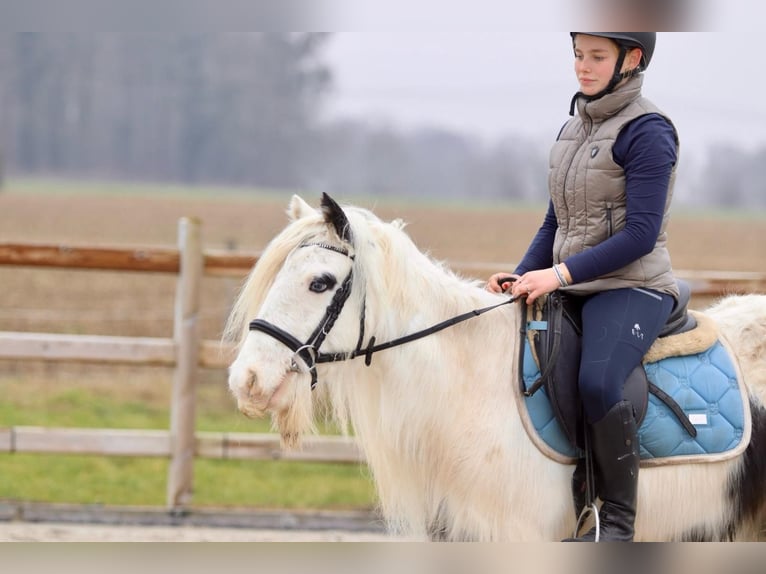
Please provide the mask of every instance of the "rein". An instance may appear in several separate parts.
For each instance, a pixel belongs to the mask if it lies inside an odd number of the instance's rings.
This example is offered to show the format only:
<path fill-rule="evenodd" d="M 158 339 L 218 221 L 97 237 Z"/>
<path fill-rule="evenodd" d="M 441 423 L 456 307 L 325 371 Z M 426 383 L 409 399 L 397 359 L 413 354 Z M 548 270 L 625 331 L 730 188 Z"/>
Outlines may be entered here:
<path fill-rule="evenodd" d="M 324 317 L 305 343 L 270 322 L 258 318 L 250 322 L 248 330 L 266 333 L 292 350 L 306 365 L 311 375 L 311 389 L 313 390 L 317 383 L 316 364 L 345 361 L 364 356 L 366 366 L 370 366 L 373 354 L 418 340 L 505 305 L 515 302 L 517 298 L 512 297 L 497 304 L 463 313 L 419 331 L 379 344 L 375 344 L 376 338 L 372 335 L 367 346 L 363 348 L 366 303 L 363 305 L 360 320 L 360 335 L 355 349 L 347 352 L 323 353 L 318 350 L 334 325 L 351 292 L 353 269 L 351 269 L 340 287 L 336 292 L 326 310 Z M 345 249 L 322 243 L 302 244 L 300 247 L 316 246 L 334 251 L 354 259 Z M 297 364 L 293 357 L 291 370 L 299 371 Z"/>

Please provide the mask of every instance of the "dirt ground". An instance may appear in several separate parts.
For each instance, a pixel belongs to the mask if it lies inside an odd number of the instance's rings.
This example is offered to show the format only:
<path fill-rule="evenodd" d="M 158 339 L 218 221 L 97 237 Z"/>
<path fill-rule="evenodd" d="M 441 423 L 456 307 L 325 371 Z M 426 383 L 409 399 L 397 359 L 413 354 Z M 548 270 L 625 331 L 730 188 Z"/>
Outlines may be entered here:
<path fill-rule="evenodd" d="M 0 522 L 0 542 L 387 542 L 405 540 L 373 532 L 351 532 L 332 530 L 266 530 L 235 528 L 217 528 L 190 526 L 130 526 L 54 523 Z"/>

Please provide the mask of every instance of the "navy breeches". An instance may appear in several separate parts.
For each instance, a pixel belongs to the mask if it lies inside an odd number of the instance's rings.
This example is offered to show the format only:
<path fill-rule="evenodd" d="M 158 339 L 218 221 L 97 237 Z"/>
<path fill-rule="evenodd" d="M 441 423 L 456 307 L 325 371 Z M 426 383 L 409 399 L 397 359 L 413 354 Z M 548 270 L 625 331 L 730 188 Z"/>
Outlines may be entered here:
<path fill-rule="evenodd" d="M 599 421 L 612 407 L 623 399 L 623 386 L 629 374 L 639 364 L 667 321 L 674 302 L 673 296 L 641 288 L 627 288 L 601 292 L 586 298 L 582 308 L 582 353 L 579 377 L 579 387 L 587 419 L 591 424 Z"/>

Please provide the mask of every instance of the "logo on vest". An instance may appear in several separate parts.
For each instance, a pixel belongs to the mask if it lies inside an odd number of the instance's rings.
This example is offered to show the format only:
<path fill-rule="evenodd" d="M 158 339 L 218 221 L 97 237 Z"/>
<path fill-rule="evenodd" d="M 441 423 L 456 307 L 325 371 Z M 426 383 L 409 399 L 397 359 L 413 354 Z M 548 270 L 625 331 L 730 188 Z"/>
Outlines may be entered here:
<path fill-rule="evenodd" d="M 598 146 L 594 146 L 591 150 L 590 154 L 591 158 L 595 158 L 598 153 L 599 153 L 599 148 Z"/>
<path fill-rule="evenodd" d="M 640 340 L 644 340 L 644 334 L 641 329 L 640 325 L 637 322 L 633 327 L 631 331 L 632 335 L 636 338 Z"/>

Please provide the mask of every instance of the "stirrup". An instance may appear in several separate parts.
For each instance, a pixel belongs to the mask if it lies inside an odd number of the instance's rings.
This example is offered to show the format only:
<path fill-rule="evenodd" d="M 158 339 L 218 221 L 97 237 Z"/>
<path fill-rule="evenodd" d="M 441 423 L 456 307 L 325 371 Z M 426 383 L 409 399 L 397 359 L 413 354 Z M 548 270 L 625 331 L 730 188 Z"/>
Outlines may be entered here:
<path fill-rule="evenodd" d="M 590 505 L 586 505 L 582 510 L 578 518 L 573 534 L 573 538 L 578 538 L 579 532 L 585 522 L 592 513 L 595 518 L 595 535 L 594 542 L 599 542 L 600 538 L 600 524 L 599 511 L 594 501 Z"/>

